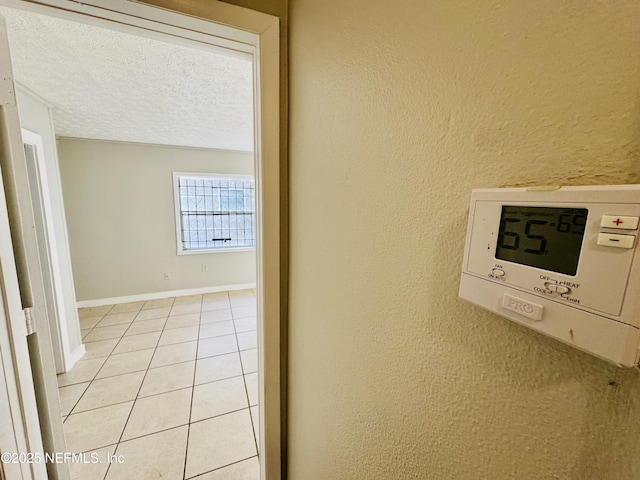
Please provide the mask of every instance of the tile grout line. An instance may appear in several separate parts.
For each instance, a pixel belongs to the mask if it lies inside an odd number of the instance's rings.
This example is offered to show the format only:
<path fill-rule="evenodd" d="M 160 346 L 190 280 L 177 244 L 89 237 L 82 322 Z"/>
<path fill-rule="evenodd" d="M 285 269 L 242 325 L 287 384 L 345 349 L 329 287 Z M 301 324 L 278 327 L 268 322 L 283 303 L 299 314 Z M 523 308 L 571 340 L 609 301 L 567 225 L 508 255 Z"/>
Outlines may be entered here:
<path fill-rule="evenodd" d="M 199 474 L 184 480 L 189 480 L 198 479 L 198 478 L 211 473 L 216 472 L 234 465 L 244 462 L 253 458 L 258 458 L 258 463 L 259 461 L 258 455 L 254 455 L 249 457 L 248 457 L 231 463 L 211 470 Z"/>
<path fill-rule="evenodd" d="M 248 406 L 248 411 L 252 427 L 255 450 L 259 456 L 258 441 L 257 443 L 255 423 L 251 411 L 251 401 L 249 397 L 247 384 L 246 383 L 246 379 L 245 368 L 243 360 L 239 350 L 238 349 L 238 355 L 240 359 L 241 367 L 243 374 L 243 383 Z M 233 321 L 233 325 L 236 338 L 236 342 L 239 348 L 239 343 L 237 337 L 237 331 L 235 323 L 235 317 L 233 313 L 233 306 L 230 301 Z"/>
<path fill-rule="evenodd" d="M 240 353 L 235 324 L 233 317 L 233 311 L 231 307 L 231 300 L 229 297 L 229 304 L 232 315 L 232 322 L 234 330 L 234 335 L 237 351 L 203 358 L 209 358 L 236 353 L 241 363 L 243 383 L 248 407 L 226 412 L 199 420 L 194 422 L 191 420 L 193 405 L 193 399 L 195 395 L 195 376 L 197 369 L 197 363 L 198 361 L 197 354 L 199 347 L 200 338 L 198 338 L 198 345 L 196 351 L 196 371 L 194 371 L 194 382 L 189 423 L 189 432 L 192 424 L 203 422 L 211 419 L 246 410 L 251 420 L 250 404 L 247 393 L 246 387 L 246 383 L 244 380 L 244 370 L 242 367 L 242 361 L 240 357 Z M 189 478 L 196 478 L 210 472 L 224 468 L 239 462 L 232 462 L 232 463 L 221 466 L 219 468 L 198 474 Z M 185 462 L 183 480 L 186 480 L 186 471 L 188 448 L 189 435 L 187 438 L 187 452 L 185 455 Z M 224 379 L 219 379 L 213 382 L 207 382 L 203 384 L 214 383 Z M 252 456 L 239 461 L 243 461 L 254 457 Z M 208 337 L 211 338 L 218 338 L 226 335 L 221 335 L 217 337 Z M 255 443 L 255 430 L 253 433 L 254 441 Z M 229 292 L 226 292 L 228 297 Z M 199 325 L 202 326 L 202 321 Z M 236 378 L 239 376 L 229 378 Z"/>
<path fill-rule="evenodd" d="M 67 418 L 72 414 L 74 409 L 75 409 L 82 398 L 86 393 L 93 383 L 97 378 L 97 376 L 104 367 L 109 358 L 113 355 L 113 352 L 117 347 L 122 339 L 125 335 L 131 324 L 130 324 L 124 332 L 118 341 L 109 354 L 105 357 L 96 357 L 99 358 L 103 358 L 105 359 L 100 366 L 93 377 L 89 380 L 89 384 L 80 397 L 74 405 L 67 416 Z M 109 311 L 111 311 L 116 305 L 112 305 Z M 101 321 L 109 314 L 107 312 Z M 97 326 L 97 325 L 93 327 L 92 332 Z M 85 383 L 83 382 L 77 382 L 80 383 Z M 91 343 L 90 341 L 86 343 Z M 104 378 L 109 378 L 108 376 Z M 70 386 L 74 384 L 68 385 Z"/>
<path fill-rule="evenodd" d="M 103 327 L 99 327 L 99 324 L 104 321 L 105 317 L 109 315 L 113 315 L 129 313 L 136 313 L 136 317 L 142 310 L 142 308 L 138 310 L 127 311 L 121 312 L 111 313 L 117 306 L 117 304 L 113 304 L 105 314 L 99 316 L 101 317 L 99 321 L 92 327 L 89 330 L 86 334 L 82 336 L 81 340 L 83 340 L 91 333 L 92 333 L 95 328 L 105 328 Z M 121 324 L 116 324 L 112 325 L 105 326 L 107 327 L 112 326 L 123 325 Z M 80 326 L 82 330 L 81 319 L 79 319 Z M 95 317 L 86 317 L 89 318 L 97 318 Z M 90 308 L 97 308 L 95 307 L 87 307 Z M 86 343 L 92 343 L 90 342 L 83 342 Z"/>
<path fill-rule="evenodd" d="M 102 369 L 113 352 L 124 336 L 129 327 L 127 328 L 111 351 L 104 359 L 105 359 L 100 366 L 91 380 L 89 380 L 89 383 L 83 392 L 73 406 L 65 418 L 63 419 L 63 423 L 65 423 L 84 396 L 95 380 L 97 376 Z M 97 326 L 101 322 L 102 322 L 107 315 L 112 311 L 115 306 L 116 305 L 112 305 L 102 318 L 87 334 L 91 333 Z M 105 478 L 108 471 L 109 467 L 107 467 L 107 471 L 105 473 Z M 65 444 L 66 442 L 66 433 L 65 435 Z M 80 339 L 84 341 L 84 337 Z M 115 444 L 116 448 L 117 450 L 117 444 Z M 97 447 L 100 448 L 106 448 L 104 447 Z M 84 383 L 83 381 L 78 383 Z M 77 413 L 83 413 L 82 411 Z M 102 357 L 96 357 L 99 358 L 104 358 Z M 126 311 L 122 313 L 127 313 Z M 90 341 L 86 343 L 91 343 Z M 58 386 L 58 391 L 60 388 Z M 70 386 L 74 384 L 68 385 Z M 114 451 L 115 454 L 115 448 Z"/>
<path fill-rule="evenodd" d="M 209 358 L 236 353 L 240 362 L 241 368 L 243 373 L 240 375 L 228 378 L 236 378 L 242 376 L 244 389 L 248 407 L 226 412 L 192 422 L 190 416 L 189 428 L 193 424 L 202 422 L 230 414 L 246 410 L 252 423 L 252 428 L 254 443 L 255 445 L 255 431 L 251 414 L 251 407 L 247 391 L 246 382 L 244 376 L 244 369 L 240 355 L 239 344 L 237 337 L 237 332 L 235 326 L 235 321 L 233 315 L 233 310 L 231 300 L 229 297 L 230 310 L 232 315 L 232 321 L 237 350 L 233 352 L 203 358 Z M 256 454 L 241 460 L 224 465 L 219 467 L 187 478 L 192 479 L 197 478 L 208 473 L 219 470 L 252 458 L 257 457 L 259 462 L 258 450 L 256 446 Z M 186 473 L 186 457 L 185 459 L 185 468 L 183 480 L 187 480 Z M 219 379 L 212 382 L 207 382 L 201 385 L 212 383 L 223 380 L 224 379 Z M 195 392 L 195 373 L 194 371 L 194 394 Z M 229 291 L 225 293 L 229 296 Z M 193 405 L 193 395 L 192 397 L 192 407 Z M 196 370 L 197 368 L 197 359 L 196 361 Z M 187 452 L 188 450 L 188 441 L 187 443 Z M 220 336 L 211 338 L 219 338 Z"/>
<path fill-rule="evenodd" d="M 63 423 L 65 423 L 67 418 L 70 416 L 86 392 L 91 385 L 92 381 L 89 381 L 88 385 L 87 385 L 82 393 L 73 405 L 63 420 Z M 57 389 L 60 390 L 60 387 Z M 79 383 L 83 383 L 85 382 L 81 382 Z M 73 385 L 77 385 L 79 384 L 75 384 Z"/>
<path fill-rule="evenodd" d="M 109 314 L 109 312 L 111 312 L 115 306 L 115 304 L 112 304 L 109 309 L 105 311 L 106 312 L 102 315 L 103 317 Z M 95 307 L 87 307 L 90 308 L 97 308 Z M 78 311 L 82 309 L 77 309 Z M 92 317 L 88 317 L 86 318 L 90 318 Z M 101 307 L 96 307 L 99 308 Z"/>
<path fill-rule="evenodd" d="M 128 415 L 117 443 L 115 447 L 114 454 L 117 452 L 119 447 L 122 442 L 122 439 L 127 426 L 138 399 L 138 396 L 141 390 L 147 375 L 149 367 L 147 367 L 135 397 L 134 397 L 132 405 Z M 164 330 L 164 326 L 155 345 L 154 351 L 149 362 L 149 366 L 150 365 L 156 353 L 160 339 Z M 112 463 L 109 463 L 104 475 L 103 480 L 106 480 L 108 474 Z M 127 329 L 126 329 L 121 338 L 122 339 L 126 334 L 126 333 L 133 323 L 133 320 Z M 169 314 L 165 322 L 165 326 L 168 319 Z M 117 342 L 116 349 L 119 344 L 121 342 Z M 170 315 L 171 308 L 169 312 Z M 175 303 L 175 297 L 174 300 Z M 134 319 L 135 322 L 135 316 Z"/>
<path fill-rule="evenodd" d="M 207 385 L 232 379 L 236 379 L 244 376 L 244 373 L 239 375 L 235 375 L 193 385 L 194 387 L 197 386 Z M 81 411 L 76 412 L 73 414 L 83 413 L 125 403 L 132 401 L 130 400 L 124 400 L 113 403 L 96 407 Z M 162 395 L 167 393 L 171 393 L 186 389 L 191 387 L 182 387 L 143 396 L 139 396 L 136 398 L 149 398 Z M 141 370 L 134 372 L 130 372 L 110 377 L 103 377 L 106 378 L 114 378 L 118 376 L 127 375 L 131 373 L 139 373 L 145 370 Z M 169 366 L 194 362 L 194 360 L 191 360 L 168 365 Z M 154 367 L 153 369 L 149 368 L 148 370 L 163 368 L 163 367 Z M 213 418 L 220 415 L 216 415 L 206 418 Z M 199 420 L 191 423 L 196 423 L 202 420 Z M 204 357 L 207 358 L 214 358 L 212 357 Z M 228 353 L 223 355 L 229 355 Z M 96 379 L 101 381 L 102 379 Z"/>
<path fill-rule="evenodd" d="M 78 385 L 85 383 L 89 383 L 81 396 L 75 404 L 71 411 L 77 406 L 77 404 L 91 384 L 95 381 L 110 379 L 117 377 L 150 370 L 155 370 L 160 368 L 164 368 L 168 366 L 178 365 L 198 361 L 194 359 L 192 360 L 182 361 L 156 367 L 149 367 L 141 369 L 107 376 L 93 379 L 58 387 L 60 389 Z M 108 359 L 114 355 L 125 355 L 131 353 L 142 352 L 146 350 L 154 350 L 166 346 L 170 346 L 193 342 L 193 340 L 189 341 L 160 346 L 152 348 L 139 350 L 118 354 L 113 354 L 103 357 L 97 357 L 96 359 L 105 358 L 105 364 Z M 244 372 L 238 375 L 233 375 L 202 383 L 197 385 L 204 385 L 234 378 L 244 377 L 245 373 Z M 219 357 L 233 354 L 256 349 L 246 349 L 238 352 L 225 353 L 203 357 L 200 360 Z M 147 395 L 139 398 L 147 398 L 184 389 L 184 387 L 153 394 Z M 117 404 L 126 403 L 128 400 L 122 402 L 118 402 L 89 409 L 74 413 L 81 413 Z M 218 338 L 222 336 L 232 336 L 230 335 L 223 335 L 216 337 L 208 337 L 204 339 L 213 338 Z M 239 356 L 242 368 L 242 363 L 240 355 Z M 96 375 L 100 373 L 102 366 L 101 368 Z M 70 413 L 64 416 L 70 415 Z M 153 360 L 153 355 L 151 360 Z"/>
<path fill-rule="evenodd" d="M 106 376 L 98 378 L 97 375 L 99 375 L 108 360 L 114 356 L 123 355 L 140 352 L 147 350 L 154 350 L 154 355 L 157 348 L 183 344 L 192 342 L 195 340 L 191 340 L 184 342 L 180 342 L 151 348 L 116 354 L 113 353 L 103 357 L 96 357 L 95 360 L 103 358 L 105 359 L 98 371 L 93 378 L 75 383 L 58 387 L 58 390 L 79 385 L 83 383 L 88 383 L 84 390 L 67 415 L 63 415 L 66 417 L 72 414 L 81 413 L 112 405 L 120 404 L 125 402 L 118 402 L 89 409 L 78 412 L 73 412 L 88 389 L 94 381 L 98 381 L 150 370 L 154 370 L 184 363 L 197 362 L 197 359 L 178 362 L 173 363 L 156 367 L 151 367 L 150 365 L 153 359 L 153 354 L 148 367 L 137 370 L 129 371 Z M 197 385 L 202 385 L 244 376 L 255 372 L 244 373 L 244 367 L 240 353 L 252 350 L 256 350 L 255 347 L 243 350 L 204 357 L 203 356 L 200 360 L 234 354 L 237 353 L 241 364 L 242 372 L 240 375 L 233 375 L 202 383 Z M 147 395 L 139 398 L 147 398 L 183 389 L 184 388 L 177 388 L 169 391 Z M 213 337 L 206 337 L 205 340 L 209 338 L 219 338 L 223 336 L 232 336 L 230 335 L 220 335 Z M 151 334 L 156 332 L 147 332 Z M 240 332 L 244 334 L 249 332 Z"/>
<path fill-rule="evenodd" d="M 68 418 L 72 413 L 89 388 L 94 381 L 99 380 L 110 378 L 113 378 L 117 376 L 124 375 L 132 373 L 137 373 L 142 371 L 146 371 L 150 369 L 150 364 L 153 358 L 153 354 L 148 367 L 145 369 L 138 370 L 99 378 L 96 378 L 104 367 L 107 361 L 114 355 L 120 355 L 148 350 L 151 350 L 151 348 L 147 349 L 135 350 L 118 354 L 114 354 L 113 352 L 117 347 L 122 339 L 126 336 L 126 333 L 135 321 L 135 316 L 133 321 L 132 319 L 127 328 L 119 338 L 118 337 L 99 340 L 97 341 L 118 340 L 108 355 L 92 358 L 87 360 L 97 360 L 103 358 L 104 360 L 94 376 L 90 379 L 67 385 L 62 386 L 58 386 L 58 390 L 83 383 L 89 383 L 85 389 L 66 416 L 64 416 Z M 85 410 L 81 412 L 75 412 L 78 413 L 82 413 L 113 405 L 125 403 L 129 401 L 128 399 L 127 401 L 119 402 L 112 404 Z M 142 307 L 139 311 L 125 312 L 118 312 L 121 313 L 136 313 L 136 318 L 139 313 L 143 311 Z M 96 328 L 102 328 L 98 327 L 99 323 L 92 327 L 91 331 Z M 104 318 L 110 314 L 106 313 L 107 314 L 103 315 L 100 321 L 104 320 Z M 108 312 L 110 312 L 117 305 L 112 305 Z M 164 331 L 164 326 L 161 331 L 161 336 Z M 153 348 L 155 355 L 155 351 L 158 345 Z M 162 319 L 162 317 L 155 319 L 150 320 L 157 320 Z M 165 325 L 168 320 L 168 316 L 165 320 Z M 148 333 L 156 333 L 154 332 L 145 332 Z M 84 342 L 87 343 L 95 343 L 93 342 Z"/>
<path fill-rule="evenodd" d="M 202 296 L 200 306 L 200 310 L 198 326 L 198 331 L 194 364 L 193 378 L 192 382 L 191 391 L 191 396 L 189 412 L 189 417 L 187 427 L 187 436 L 185 444 L 185 452 L 183 466 L 183 472 L 182 479 L 184 480 L 186 477 L 186 472 L 188 456 L 189 441 L 193 406 L 193 402 L 195 393 L 195 382 L 197 369 L 198 359 L 198 354 L 200 342 L 200 332 L 202 324 L 202 303 L 204 299 L 204 296 Z"/>
<path fill-rule="evenodd" d="M 100 358 L 105 358 L 96 372 L 90 380 L 88 380 L 89 383 L 86 388 L 75 403 L 71 410 L 69 412 L 67 416 L 63 423 L 69 418 L 78 404 L 96 379 L 97 376 L 101 370 L 104 366 L 110 355 L 106 357 L 97 357 Z M 65 385 L 70 386 L 79 384 L 85 382 L 79 382 L 76 384 Z M 58 385 L 58 391 L 60 388 Z"/>
<path fill-rule="evenodd" d="M 189 416 L 188 424 L 183 424 L 137 436 L 127 440 L 134 440 L 170 430 L 187 426 L 187 440 L 185 448 L 185 455 L 183 471 L 183 479 L 186 478 L 186 466 L 188 451 L 188 444 L 191 425 L 203 421 L 244 410 L 245 408 L 222 413 L 193 422 L 193 409 L 195 393 L 197 365 L 199 360 L 227 355 L 231 353 L 237 354 L 241 364 L 241 375 L 219 378 L 210 382 L 204 382 L 202 385 L 221 381 L 242 376 L 244 385 L 245 394 L 247 401 L 247 408 L 252 424 L 254 442 L 257 454 L 239 461 L 230 463 L 189 478 L 195 478 L 203 475 L 255 457 L 259 459 L 259 453 L 257 447 L 257 442 L 254 419 L 251 413 L 251 404 L 249 397 L 246 381 L 246 369 L 242 360 L 239 339 L 235 321 L 246 318 L 251 318 L 252 315 L 243 314 L 236 319 L 233 310 L 233 303 L 229 292 L 225 292 L 226 302 L 231 313 L 231 318 L 236 349 L 236 352 L 222 353 L 211 355 L 198 360 L 198 354 L 200 350 L 200 344 L 203 325 L 217 323 L 224 321 L 213 322 L 209 321 L 203 323 L 203 311 L 205 300 L 204 294 L 200 296 L 200 301 L 195 303 L 199 303 L 200 307 L 198 313 L 199 317 L 197 326 L 198 330 L 197 337 L 196 352 L 194 360 L 194 369 L 191 386 L 148 395 L 144 397 L 140 397 L 140 392 L 150 370 L 183 363 L 190 363 L 192 360 L 151 367 L 153 360 L 157 354 L 157 350 L 161 347 L 160 342 L 165 332 L 182 327 L 178 326 L 171 328 L 167 328 L 167 324 L 171 315 L 172 308 L 176 306 L 176 302 L 179 297 L 174 297 L 171 306 L 169 306 L 169 314 L 164 319 L 164 323 L 154 347 L 153 348 L 153 353 L 146 368 L 147 369 L 121 373 L 100 378 L 96 378 L 104 368 L 108 361 L 118 355 L 129 354 L 151 349 L 132 350 L 128 352 L 118 353 L 113 353 L 121 343 L 134 324 L 138 315 L 145 310 L 141 307 L 139 310 L 132 312 L 115 312 L 118 314 L 135 313 L 133 320 L 129 322 L 126 328 L 121 335 L 117 338 L 117 342 L 106 357 L 95 357 L 103 359 L 96 373 L 88 382 L 87 386 L 66 416 L 68 418 L 81 400 L 85 396 L 87 391 L 95 381 L 129 374 L 138 373 L 144 371 L 143 377 L 119 438 L 115 444 L 97 447 L 99 449 L 103 449 L 109 447 L 114 447 L 114 453 L 117 452 L 123 442 L 124 433 L 138 400 L 181 390 L 186 390 L 186 388 L 191 388 L 191 394 Z M 104 319 L 113 312 L 115 305 L 112 305 L 107 312 L 102 317 L 87 333 L 85 337 L 95 330 Z M 129 402 L 129 400 L 124 401 L 75 413 L 83 413 L 98 409 Z M 184 342 L 171 343 L 163 346 L 177 345 L 193 341 L 189 340 Z M 222 337 L 227 335 L 213 335 L 204 339 Z M 104 479 L 108 476 L 110 469 L 110 464 L 105 472 Z M 224 310 L 227 308 L 215 308 L 206 312 Z M 70 384 L 59 388 L 69 387 L 78 384 Z M 104 328 L 120 325 L 123 324 L 116 324 L 114 325 L 108 325 Z M 140 335 L 155 332 L 141 332 Z M 189 305 L 193 303 L 178 304 L 181 305 Z M 159 320 L 150 318 L 145 321 L 155 320 Z M 245 298 L 240 298 L 241 304 Z M 241 333 L 252 332 L 250 330 Z M 255 293 L 253 297 L 255 301 Z"/>

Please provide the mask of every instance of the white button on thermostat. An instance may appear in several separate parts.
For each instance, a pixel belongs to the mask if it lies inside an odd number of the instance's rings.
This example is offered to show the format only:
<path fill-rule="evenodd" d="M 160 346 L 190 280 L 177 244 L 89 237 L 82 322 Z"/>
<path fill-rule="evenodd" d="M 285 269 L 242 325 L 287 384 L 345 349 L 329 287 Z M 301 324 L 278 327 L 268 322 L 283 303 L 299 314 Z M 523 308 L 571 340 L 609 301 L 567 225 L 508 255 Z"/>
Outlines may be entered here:
<path fill-rule="evenodd" d="M 639 218 L 640 217 L 607 215 L 603 215 L 601 221 L 601 227 L 606 228 L 610 228 L 630 230 L 634 230 L 638 228 Z"/>
<path fill-rule="evenodd" d="M 620 248 L 629 249 L 633 248 L 635 239 L 635 235 L 612 234 L 604 233 L 600 233 L 598 236 L 597 244 L 604 246 Z"/>
<path fill-rule="evenodd" d="M 492 274 L 497 277 L 501 277 L 505 276 L 505 274 L 504 270 L 498 269 L 499 268 L 495 268 L 492 270 Z"/>

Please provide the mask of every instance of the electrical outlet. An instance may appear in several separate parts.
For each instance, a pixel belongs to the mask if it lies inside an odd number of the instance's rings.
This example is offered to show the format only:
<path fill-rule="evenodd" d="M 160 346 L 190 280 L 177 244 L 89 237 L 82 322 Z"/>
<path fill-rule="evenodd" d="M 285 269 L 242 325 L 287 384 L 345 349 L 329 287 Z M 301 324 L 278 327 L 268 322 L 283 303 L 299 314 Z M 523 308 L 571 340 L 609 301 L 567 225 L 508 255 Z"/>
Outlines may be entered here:
<path fill-rule="evenodd" d="M 169 280 L 170 278 L 170 274 L 166 272 L 164 274 L 164 278 L 165 280 Z"/>
<path fill-rule="evenodd" d="M 201 264 L 201 271 L 203 272 L 207 272 L 208 270 L 208 265 L 206 264 Z"/>

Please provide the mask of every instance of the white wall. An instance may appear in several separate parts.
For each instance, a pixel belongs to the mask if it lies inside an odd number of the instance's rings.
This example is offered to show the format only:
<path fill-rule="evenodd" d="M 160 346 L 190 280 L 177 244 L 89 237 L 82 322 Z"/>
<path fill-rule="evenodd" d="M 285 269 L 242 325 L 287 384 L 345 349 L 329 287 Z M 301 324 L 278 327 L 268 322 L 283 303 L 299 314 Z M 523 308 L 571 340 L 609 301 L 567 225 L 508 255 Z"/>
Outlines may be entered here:
<path fill-rule="evenodd" d="M 20 121 L 22 127 L 40 135 L 43 141 L 44 155 L 49 193 L 49 200 L 55 237 L 55 248 L 58 260 L 60 280 L 62 285 L 62 296 L 63 302 L 60 323 L 60 332 L 64 336 L 63 341 L 65 361 L 65 366 L 68 371 L 84 352 L 84 348 L 82 344 L 74 288 L 74 281 L 69 250 L 69 246 L 61 186 L 59 162 L 51 113 L 47 103 L 23 88 L 18 88 L 17 93 Z"/>
<path fill-rule="evenodd" d="M 463 480 L 637 480 L 640 476 L 640 371 L 623 370 L 463 302 L 457 298 L 470 194 L 472 188 L 526 185 L 640 183 L 640 5 L 637 0 L 571 2 L 552 0 L 375 0 L 289 0 L 290 180 L 289 430 L 288 439 L 289 479 L 298 480 L 458 479 Z"/>
<path fill-rule="evenodd" d="M 255 283 L 255 251 L 177 255 L 172 171 L 187 172 L 253 174 L 253 153 L 195 149 L 115 142 L 61 138 L 59 144 L 62 177 L 77 298 L 81 301 L 146 294 L 170 291 Z M 207 272 L 202 271 L 202 264 L 207 265 Z M 171 277 L 165 281 L 164 273 Z"/>

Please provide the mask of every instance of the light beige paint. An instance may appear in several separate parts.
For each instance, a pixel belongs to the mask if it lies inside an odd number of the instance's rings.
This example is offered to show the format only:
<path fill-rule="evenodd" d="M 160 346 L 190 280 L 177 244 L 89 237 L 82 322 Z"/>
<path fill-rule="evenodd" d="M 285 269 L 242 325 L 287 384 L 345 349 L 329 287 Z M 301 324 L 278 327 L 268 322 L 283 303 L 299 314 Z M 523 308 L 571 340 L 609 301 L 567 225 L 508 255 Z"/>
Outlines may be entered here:
<path fill-rule="evenodd" d="M 253 155 L 249 152 L 235 152 L 61 138 L 59 142 L 62 176 L 77 296 L 80 301 L 176 290 L 256 283 L 255 251 L 177 255 L 172 171 L 188 172 L 253 174 Z M 202 264 L 207 265 L 207 272 L 202 271 Z M 169 273 L 169 279 L 165 281 L 164 273 Z"/>
<path fill-rule="evenodd" d="M 392 1 L 290 0 L 290 181 L 289 478 L 294 480 L 483 479 L 630 480 L 640 478 L 640 372 L 622 370 L 458 300 L 457 292 L 471 188 L 547 184 L 640 183 L 638 98 L 640 91 L 640 4 L 634 0 L 612 2 L 502 1 Z"/>
<path fill-rule="evenodd" d="M 59 161 L 53 124 L 50 109 L 46 102 L 24 89 L 20 88 L 16 91 L 21 126 L 35 133 L 39 134 L 42 138 L 49 195 L 51 218 L 55 239 L 56 250 L 51 254 L 57 256 L 59 269 L 58 274 L 60 278 L 62 290 L 63 309 L 60 313 L 60 333 L 67 336 L 62 341 L 64 346 L 65 368 L 69 370 L 84 353 L 81 338 L 74 287 L 74 281 L 69 248 L 69 243 L 62 192 Z"/>

